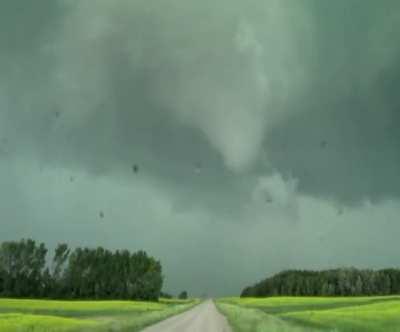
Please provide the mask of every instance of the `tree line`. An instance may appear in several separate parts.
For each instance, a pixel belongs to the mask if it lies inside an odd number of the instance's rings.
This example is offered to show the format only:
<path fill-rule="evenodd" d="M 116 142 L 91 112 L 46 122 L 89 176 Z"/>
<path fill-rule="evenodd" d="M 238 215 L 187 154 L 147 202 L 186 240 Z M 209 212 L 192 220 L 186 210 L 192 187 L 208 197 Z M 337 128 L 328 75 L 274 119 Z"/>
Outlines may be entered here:
<path fill-rule="evenodd" d="M 149 256 L 144 250 L 132 253 L 127 250 L 110 251 L 101 247 L 93 248 L 80 247 L 72 249 L 66 244 L 59 244 L 55 249 L 53 256 L 49 260 L 47 256 L 48 250 L 43 242 L 39 244 L 31 239 L 23 239 L 19 241 L 2 242 L 0 246 L 0 296 L 7 297 L 49 298 L 66 299 L 111 299 L 158 300 L 163 284 L 162 268 L 160 262 Z"/>
<path fill-rule="evenodd" d="M 241 294 L 241 297 L 289 296 L 358 296 L 389 295 L 400 294 L 400 269 L 396 269 L 392 268 L 379 270 L 348 268 L 335 269 L 318 271 L 298 270 L 290 270 L 281 272 L 275 275 L 244 289 Z"/>

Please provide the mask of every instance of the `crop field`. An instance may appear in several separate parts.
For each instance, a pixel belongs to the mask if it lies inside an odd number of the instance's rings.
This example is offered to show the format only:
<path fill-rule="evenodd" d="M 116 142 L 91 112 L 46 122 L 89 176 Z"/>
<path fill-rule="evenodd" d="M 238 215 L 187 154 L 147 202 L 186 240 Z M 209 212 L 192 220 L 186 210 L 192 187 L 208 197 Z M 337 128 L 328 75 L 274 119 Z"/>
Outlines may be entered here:
<path fill-rule="evenodd" d="M 97 331 L 101 332 L 110 331 L 138 331 L 147 326 L 188 309 L 198 302 L 194 301 L 164 300 L 157 302 L 113 301 L 67 301 L 33 300 L 0 299 L 0 332 L 44 332 L 61 331 L 66 332 L 89 331 Z"/>
<path fill-rule="evenodd" d="M 252 298 L 225 298 L 217 301 L 217 307 L 227 318 L 235 332 L 268 332 L 307 332 L 327 331 L 342 332 L 396 332 L 400 331 L 400 296 L 395 296 L 386 297 L 288 297 Z"/>

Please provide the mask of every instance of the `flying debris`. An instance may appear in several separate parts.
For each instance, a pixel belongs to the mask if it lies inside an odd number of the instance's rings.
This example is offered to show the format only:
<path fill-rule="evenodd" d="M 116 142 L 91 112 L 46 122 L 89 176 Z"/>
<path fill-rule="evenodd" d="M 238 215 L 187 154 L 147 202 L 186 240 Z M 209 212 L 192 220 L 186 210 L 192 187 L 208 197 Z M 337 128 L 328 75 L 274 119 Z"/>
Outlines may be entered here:
<path fill-rule="evenodd" d="M 270 193 L 268 193 L 270 192 L 266 193 L 266 198 L 265 199 L 266 203 L 272 203 L 273 202 L 273 198 L 272 198 Z"/>
<path fill-rule="evenodd" d="M 132 166 L 132 169 L 135 174 L 138 173 L 139 169 L 139 166 L 135 164 L 135 165 Z"/>

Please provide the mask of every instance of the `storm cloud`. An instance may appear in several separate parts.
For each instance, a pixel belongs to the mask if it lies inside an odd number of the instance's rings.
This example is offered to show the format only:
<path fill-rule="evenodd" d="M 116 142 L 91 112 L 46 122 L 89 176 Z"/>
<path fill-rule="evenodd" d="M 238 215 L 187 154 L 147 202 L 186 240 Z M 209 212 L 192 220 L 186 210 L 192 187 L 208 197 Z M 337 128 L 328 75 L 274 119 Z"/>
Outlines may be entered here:
<path fill-rule="evenodd" d="M 167 291 L 177 292 L 184 288 L 195 294 L 233 294 L 249 283 L 284 268 L 297 267 L 316 268 L 343 265 L 374 267 L 396 265 L 396 238 L 400 190 L 400 94 L 400 44 L 396 33 L 400 28 L 400 3 L 389 0 L 379 2 L 361 0 L 326 2 L 316 0 L 186 1 L 171 0 L 155 2 L 119 0 L 43 1 L 33 4 L 9 0 L 0 5 L 0 197 L 1 227 L 0 240 L 33 237 L 53 245 L 60 241 L 117 248 L 144 249 L 161 258 L 165 271 Z"/>

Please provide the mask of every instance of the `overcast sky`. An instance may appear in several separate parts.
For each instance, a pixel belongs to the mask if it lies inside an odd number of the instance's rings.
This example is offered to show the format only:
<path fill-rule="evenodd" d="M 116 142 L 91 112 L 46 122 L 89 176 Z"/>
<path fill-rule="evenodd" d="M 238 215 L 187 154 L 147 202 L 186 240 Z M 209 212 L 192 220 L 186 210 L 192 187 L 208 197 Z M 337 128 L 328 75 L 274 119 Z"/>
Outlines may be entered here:
<path fill-rule="evenodd" d="M 54 247 L 57 242 L 111 248 L 143 249 L 162 260 L 165 277 L 165 290 L 174 293 L 184 289 L 195 295 L 236 295 L 244 287 L 282 269 L 293 268 L 324 268 L 342 266 L 373 267 L 400 266 L 398 236 L 400 232 L 400 24 L 400 2 L 396 0 L 250 0 L 246 1 L 218 0 L 187 1 L 181 0 L 52 0 L 32 1 L 2 0 L 0 7 L 0 241 L 30 237 Z"/>

